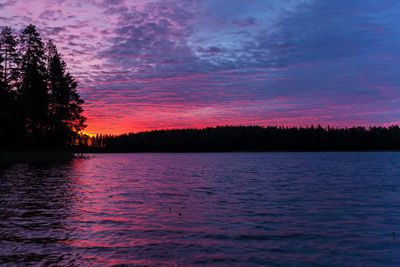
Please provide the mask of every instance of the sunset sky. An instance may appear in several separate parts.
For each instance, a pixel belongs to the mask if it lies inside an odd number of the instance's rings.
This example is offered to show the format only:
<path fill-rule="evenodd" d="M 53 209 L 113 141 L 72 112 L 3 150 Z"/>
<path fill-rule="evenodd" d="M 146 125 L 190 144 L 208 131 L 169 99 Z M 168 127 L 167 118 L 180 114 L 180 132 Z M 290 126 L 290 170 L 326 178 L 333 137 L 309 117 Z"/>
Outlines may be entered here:
<path fill-rule="evenodd" d="M 268 125 L 307 125 L 316 124 L 341 126 L 364 125 L 387 125 L 400 123 L 400 1 L 394 0 L 183 0 L 0 0 L 0 25 L 12 26 L 19 31 L 30 23 L 36 24 L 45 40 L 52 38 L 66 58 L 69 69 L 79 82 L 79 89 L 85 101 L 85 114 L 88 118 L 86 131 L 92 133 L 118 133 L 167 128 L 178 128 L 249 124 Z"/>

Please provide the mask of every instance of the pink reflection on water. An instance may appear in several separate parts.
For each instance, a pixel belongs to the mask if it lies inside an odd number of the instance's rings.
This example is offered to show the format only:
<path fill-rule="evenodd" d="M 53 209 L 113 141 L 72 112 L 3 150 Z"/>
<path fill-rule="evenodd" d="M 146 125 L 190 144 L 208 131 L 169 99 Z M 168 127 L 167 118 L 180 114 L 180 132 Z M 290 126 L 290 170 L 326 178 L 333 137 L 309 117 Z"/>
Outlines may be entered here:
<path fill-rule="evenodd" d="M 96 154 L 87 159 L 59 165 L 17 165 L 1 172 L 0 209 L 0 265 L 15 263 L 16 258 L 21 265 L 93 266 L 108 266 L 121 264 L 161 266 L 226 265 L 247 266 L 256 263 L 260 265 L 311 265 L 316 262 L 326 265 L 340 266 L 344 263 L 356 261 L 366 265 L 379 258 L 390 266 L 398 266 L 398 246 L 391 234 L 398 223 L 398 209 L 399 197 L 395 189 L 399 182 L 398 168 L 400 163 L 398 153 L 237 153 L 206 154 Z"/>
<path fill-rule="evenodd" d="M 167 261 L 169 265 L 174 265 L 173 252 L 181 246 L 190 246 L 194 243 L 188 239 L 192 233 L 209 231 L 208 227 L 195 227 L 195 222 L 203 220 L 204 211 L 200 210 L 198 201 L 190 197 L 190 193 L 192 187 L 208 188 L 202 179 L 192 183 L 188 181 L 184 182 L 178 177 L 168 177 L 169 173 L 184 172 L 185 167 L 181 166 L 174 159 L 173 166 L 161 162 L 154 166 L 149 166 L 145 157 L 134 166 L 129 161 L 125 162 L 123 156 L 114 166 L 102 161 L 102 157 L 95 155 L 94 160 L 84 161 L 76 161 L 72 165 L 78 175 L 76 179 L 80 189 L 81 200 L 75 203 L 76 212 L 69 218 L 70 226 L 74 231 L 72 238 L 63 242 L 68 246 L 79 249 L 86 249 L 90 251 L 97 248 L 107 254 L 106 256 L 88 254 L 87 257 L 96 257 L 97 262 L 105 261 L 109 264 L 149 264 L 148 260 L 138 261 L 136 257 L 148 249 L 157 251 L 161 258 L 163 253 L 170 255 Z M 127 260 L 125 256 L 119 256 L 114 253 L 109 254 L 103 251 L 120 250 L 133 251 L 131 256 L 132 260 Z M 186 179 L 194 179 L 189 177 L 182 177 Z M 164 247 L 170 247 L 167 252 Z M 207 241 L 200 244 L 207 245 Z M 193 211 L 199 209 L 197 213 Z"/>

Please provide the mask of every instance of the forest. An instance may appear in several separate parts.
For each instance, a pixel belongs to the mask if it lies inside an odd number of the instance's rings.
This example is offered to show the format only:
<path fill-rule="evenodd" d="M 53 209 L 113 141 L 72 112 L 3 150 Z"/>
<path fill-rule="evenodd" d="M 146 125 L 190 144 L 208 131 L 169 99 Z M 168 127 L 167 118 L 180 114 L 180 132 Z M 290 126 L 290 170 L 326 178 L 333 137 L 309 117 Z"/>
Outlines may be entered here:
<path fill-rule="evenodd" d="M 91 137 L 82 133 L 86 118 L 82 115 L 84 102 L 78 93 L 76 80 L 68 71 L 62 55 L 51 40 L 44 42 L 35 26 L 30 24 L 18 36 L 11 27 L 2 27 L 0 34 L 0 149 L 5 150 L 33 149 L 66 150 L 70 149 L 76 152 L 214 152 L 237 151 L 354 151 L 377 150 L 400 150 L 400 126 L 366 128 L 362 127 L 342 128 L 314 126 L 308 127 L 271 127 L 249 126 L 229 126 L 199 129 L 174 129 L 125 134 L 116 136 L 108 135 L 98 135 Z"/>
<path fill-rule="evenodd" d="M 66 64 L 56 46 L 51 40 L 44 42 L 35 25 L 29 25 L 18 35 L 11 27 L 2 27 L 0 34 L 0 138 L 0 149 L 67 149 L 81 142 L 81 132 L 85 127 L 85 118 L 82 114 L 83 110 L 82 106 L 84 102 L 77 91 L 77 83 L 73 76 L 68 72 Z"/>
<path fill-rule="evenodd" d="M 225 126 L 202 129 L 187 129 L 165 130 L 126 134 L 117 136 L 107 135 L 98 135 L 87 140 L 88 144 L 87 151 L 94 152 L 218 152 L 241 151 L 362 151 L 385 150 L 400 150 L 400 126 L 366 128 L 362 127 L 340 128 L 315 126 L 307 127 L 270 127 L 248 126 Z"/>

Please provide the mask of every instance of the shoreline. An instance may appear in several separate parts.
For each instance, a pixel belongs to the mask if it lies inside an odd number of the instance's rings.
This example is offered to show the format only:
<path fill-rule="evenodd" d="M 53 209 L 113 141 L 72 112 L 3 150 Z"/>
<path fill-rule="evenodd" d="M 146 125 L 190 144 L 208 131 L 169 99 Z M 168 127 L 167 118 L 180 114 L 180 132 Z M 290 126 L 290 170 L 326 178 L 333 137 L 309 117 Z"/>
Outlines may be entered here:
<path fill-rule="evenodd" d="M 71 151 L 53 150 L 2 150 L 0 153 L 0 163 L 31 163 L 52 162 L 67 161 L 72 159 L 76 157 L 76 154 L 82 154 L 80 153 L 76 153 Z"/>

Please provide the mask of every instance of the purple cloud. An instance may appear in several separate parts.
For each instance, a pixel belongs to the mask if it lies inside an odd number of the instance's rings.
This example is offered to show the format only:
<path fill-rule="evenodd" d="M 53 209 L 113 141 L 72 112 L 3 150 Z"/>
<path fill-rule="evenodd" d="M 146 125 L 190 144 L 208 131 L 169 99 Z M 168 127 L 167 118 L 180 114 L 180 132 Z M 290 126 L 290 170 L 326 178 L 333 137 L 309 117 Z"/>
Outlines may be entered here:
<path fill-rule="evenodd" d="M 305 0 L 272 1 L 268 0 L 226 0 L 214 1 L 208 0 L 126 1 L 122 0 L 60 1 L 54 2 L 13 0 L 0 4 L 0 19 L 2 24 L 8 24 L 19 29 L 29 23 L 35 23 L 47 38 L 53 38 L 67 59 L 70 69 L 79 80 L 81 93 L 86 100 L 86 113 L 88 117 L 89 131 L 118 132 L 160 128 L 206 126 L 222 124 L 244 124 L 281 125 L 327 124 L 343 126 L 355 124 L 368 125 L 400 123 L 400 79 L 396 71 L 400 60 L 400 27 L 399 4 L 396 0 L 380 1 L 349 0 L 344 2 Z"/>

